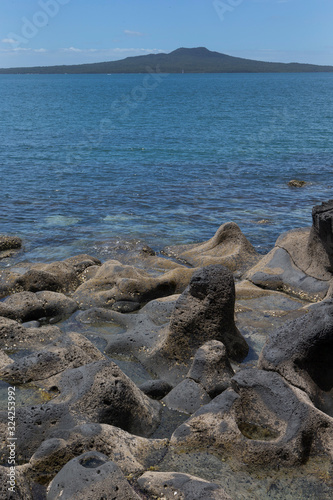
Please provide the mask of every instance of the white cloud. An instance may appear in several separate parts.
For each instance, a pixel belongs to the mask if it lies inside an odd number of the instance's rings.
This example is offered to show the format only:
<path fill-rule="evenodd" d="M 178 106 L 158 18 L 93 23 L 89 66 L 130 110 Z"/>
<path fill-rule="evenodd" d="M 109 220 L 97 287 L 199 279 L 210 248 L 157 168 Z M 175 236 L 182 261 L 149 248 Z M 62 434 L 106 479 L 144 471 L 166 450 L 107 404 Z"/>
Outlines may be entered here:
<path fill-rule="evenodd" d="M 124 33 L 129 36 L 135 36 L 139 37 L 144 36 L 144 34 L 140 32 L 129 30 L 124 30 Z"/>
<path fill-rule="evenodd" d="M 82 52 L 82 49 L 77 48 L 73 47 L 68 47 L 70 48 L 66 48 L 62 49 L 63 51 L 68 52 Z"/>
<path fill-rule="evenodd" d="M 5 38 L 1 40 L 2 43 L 11 44 L 16 44 L 17 42 L 17 41 L 11 38 Z"/>

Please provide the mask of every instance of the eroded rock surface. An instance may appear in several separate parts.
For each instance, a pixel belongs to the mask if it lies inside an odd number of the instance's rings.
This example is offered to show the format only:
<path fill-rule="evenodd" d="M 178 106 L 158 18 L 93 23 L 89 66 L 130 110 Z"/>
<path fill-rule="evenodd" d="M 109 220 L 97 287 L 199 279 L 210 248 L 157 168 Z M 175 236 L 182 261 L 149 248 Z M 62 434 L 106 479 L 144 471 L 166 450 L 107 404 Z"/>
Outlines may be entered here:
<path fill-rule="evenodd" d="M 233 276 L 229 270 L 220 265 L 212 265 L 201 269 L 193 275 L 189 285 L 177 301 L 171 317 L 168 337 L 164 349 L 166 354 L 178 360 L 188 359 L 201 345 L 210 340 L 222 341 L 226 348 L 228 356 L 233 360 L 240 361 L 244 359 L 248 352 L 248 345 L 236 327 L 234 319 L 235 291 Z"/>
<path fill-rule="evenodd" d="M 315 404 L 325 411 L 325 403 L 329 404 L 331 414 L 333 417 L 333 401 L 330 405 L 328 400 L 333 398 L 330 392 L 333 387 L 333 299 L 309 306 L 307 314 L 293 321 L 286 323 L 269 336 L 259 358 L 259 367 L 266 370 L 275 371 L 281 375 L 290 383 L 306 392 Z"/>
<path fill-rule="evenodd" d="M 194 270 L 180 266 L 157 277 L 153 277 L 143 270 L 130 266 L 121 264 L 120 262 L 111 260 L 103 264 L 94 277 L 79 287 L 73 295 L 73 299 L 77 301 L 81 309 L 88 309 L 94 307 L 114 308 L 118 311 L 122 302 L 125 302 L 127 308 L 129 302 L 139 305 L 151 300 L 183 291 L 187 285 Z"/>
<path fill-rule="evenodd" d="M 213 238 L 203 243 L 170 247 L 166 247 L 165 253 L 183 261 L 195 267 L 202 267 L 217 264 L 223 265 L 232 271 L 241 270 L 254 264 L 259 258 L 257 252 L 241 231 L 237 224 L 230 222 L 220 226 Z"/>
<path fill-rule="evenodd" d="M 75 500 L 79 499 L 90 500 L 96 500 L 101 498 L 117 500 L 140 500 L 140 498 L 135 492 L 126 479 L 120 468 L 106 456 L 98 452 L 92 451 L 83 454 L 69 461 L 57 475 L 49 485 L 47 495 L 47 500 L 56 500 L 60 498 L 64 500 Z"/>
<path fill-rule="evenodd" d="M 18 384 L 27 383 L 33 381 L 45 380 L 70 368 L 76 368 L 104 358 L 102 354 L 91 342 L 81 335 L 76 333 L 69 333 L 61 337 L 51 344 L 27 356 L 18 359 L 14 361 L 7 357 L 9 362 L 0 370 L 0 379 L 4 380 L 12 384 Z"/>
<path fill-rule="evenodd" d="M 330 282 L 333 278 L 333 200 L 314 207 L 312 212 L 313 224 L 310 229 L 298 229 L 290 231 L 281 235 L 276 242 L 274 249 L 270 252 L 251 269 L 247 273 L 247 278 L 256 285 L 271 289 L 283 291 L 315 302 L 324 299 L 330 287 Z"/>
<path fill-rule="evenodd" d="M 180 500 L 232 500 L 219 485 L 188 474 L 173 472 L 147 472 L 138 479 L 138 483 L 143 491 L 158 498 L 163 498 L 166 500 L 172 500 L 176 498 Z"/>
<path fill-rule="evenodd" d="M 331 458 L 333 451 L 333 444 L 329 436 L 333 429 L 333 419 L 324 414 L 315 407 L 305 393 L 287 383 L 278 373 L 249 369 L 238 372 L 232 380 L 233 388 L 224 392 L 198 411 L 174 432 L 171 441 L 172 445 L 190 448 L 211 448 L 224 457 L 232 455 L 242 462 L 260 465 L 267 463 L 294 464 L 300 464 L 308 460 L 311 453 L 325 453 Z"/>
<path fill-rule="evenodd" d="M 61 261 L 57 261 L 50 263 L 42 263 L 32 264 L 26 263 L 16 266 L 9 270 L 0 270 L 0 297 L 4 297 L 11 294 L 25 291 L 32 292 L 46 291 L 45 290 L 64 293 L 72 292 L 89 277 L 89 268 L 93 269 L 100 266 L 101 262 L 94 257 L 83 254 Z"/>
<path fill-rule="evenodd" d="M 72 314 L 78 307 L 77 302 L 61 293 L 45 291 L 35 293 L 31 292 L 21 292 L 11 295 L 4 300 L 3 304 L 8 310 L 11 316 L 15 314 L 16 318 L 24 322 L 34 320 L 38 320 L 42 318 L 61 317 Z"/>

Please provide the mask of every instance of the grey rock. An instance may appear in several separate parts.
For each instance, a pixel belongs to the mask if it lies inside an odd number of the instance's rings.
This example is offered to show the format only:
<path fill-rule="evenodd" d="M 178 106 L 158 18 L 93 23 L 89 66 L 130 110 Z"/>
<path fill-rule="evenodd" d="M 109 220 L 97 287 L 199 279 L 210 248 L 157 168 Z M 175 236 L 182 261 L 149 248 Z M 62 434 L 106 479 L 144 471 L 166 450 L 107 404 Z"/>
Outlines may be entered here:
<path fill-rule="evenodd" d="M 72 314 L 78 307 L 74 300 L 60 293 L 48 291 L 36 292 L 38 293 L 28 292 L 21 292 L 13 294 L 4 300 L 4 305 L 10 309 L 8 310 L 15 310 L 18 318 L 24 322 L 41 319 L 41 318 L 54 316 L 61 317 Z"/>
<path fill-rule="evenodd" d="M 139 386 L 139 389 L 145 394 L 150 397 L 150 398 L 159 400 L 163 398 L 165 396 L 172 390 L 172 386 L 167 382 L 163 380 L 157 380 L 150 380 L 145 382 Z"/>
<path fill-rule="evenodd" d="M 262 287 L 282 291 L 314 302 L 324 299 L 333 276 L 333 201 L 331 200 L 319 206 L 315 206 L 312 211 L 313 224 L 311 228 L 298 229 L 282 234 L 276 242 L 275 248 L 247 273 L 246 277 L 255 284 Z"/>
<path fill-rule="evenodd" d="M 54 326 L 45 326 L 38 328 L 25 328 L 22 324 L 8 318 L 0 317 L 0 341 L 3 347 L 10 349 L 17 349 L 22 348 L 29 349 L 38 349 L 55 340 L 60 337 L 62 333 L 58 327 Z"/>
<path fill-rule="evenodd" d="M 313 256 L 320 260 L 324 253 L 325 259 L 324 264 L 329 272 L 333 274 L 333 200 L 329 200 L 328 202 L 325 202 L 320 205 L 313 207 L 312 213 L 313 225 L 313 230 L 311 235 L 315 243 L 314 248 L 311 248 Z M 325 251 L 321 252 L 321 248 Z M 321 255 L 317 255 L 320 251 Z"/>
<path fill-rule="evenodd" d="M 16 291 L 26 291 L 35 292 L 45 290 L 55 291 L 59 291 L 63 288 L 61 284 L 57 278 L 53 273 L 47 271 L 34 269 L 31 269 L 15 280 L 15 287 Z"/>
<path fill-rule="evenodd" d="M 230 271 L 221 265 L 211 265 L 196 271 L 192 277 L 189 285 L 176 302 L 171 318 L 168 338 L 164 349 L 166 354 L 172 359 L 181 360 L 188 359 L 201 345 L 210 340 L 220 340 L 225 346 L 229 357 L 234 360 L 241 361 L 246 357 L 249 348 L 245 340 L 237 329 L 234 319 L 235 289 L 233 277 Z"/>
<path fill-rule="evenodd" d="M 333 387 L 333 299 L 309 306 L 307 314 L 295 320 L 286 323 L 269 336 L 260 355 L 258 366 L 264 369 L 277 372 L 281 375 L 290 383 L 306 391 L 314 403 L 324 410 L 323 404 L 330 398 L 330 392 Z"/>
<path fill-rule="evenodd" d="M 0 235 L 0 252 L 8 250 L 21 248 L 22 244 L 22 240 L 18 237 L 14 236 L 10 236 Z"/>
<path fill-rule="evenodd" d="M 223 343 L 216 340 L 213 340 L 206 343 L 198 349 L 196 353 L 190 369 L 187 376 L 195 381 L 200 383 L 211 397 L 214 397 L 219 394 L 230 386 L 230 381 L 234 374 L 233 370 L 228 359 L 226 349 Z"/>
<path fill-rule="evenodd" d="M 13 320 L 17 320 L 19 319 L 19 315 L 18 314 L 14 308 L 9 306 L 2 302 L 0 302 L 0 317 L 5 317 Z"/>
<path fill-rule="evenodd" d="M 135 500 L 140 498 L 135 492 L 126 479 L 120 468 L 113 462 L 109 461 L 108 457 L 95 451 L 91 451 L 83 454 L 69 461 L 55 477 L 48 487 L 47 494 L 47 500 L 56 500 L 61 498 L 63 500 L 96 500 L 102 498 L 106 500 Z"/>
<path fill-rule="evenodd" d="M 333 453 L 332 443 L 328 436 L 332 432 L 333 426 L 332 419 L 317 409 L 305 393 L 289 384 L 277 373 L 253 369 L 244 369 L 237 373 L 232 380 L 233 389 L 228 389 L 199 410 L 175 431 L 171 439 L 171 444 L 186 449 L 197 447 L 214 450 L 224 456 L 231 456 L 244 463 L 260 465 L 268 464 L 293 465 L 305 463 L 311 454 L 323 453 L 330 457 Z"/>
<path fill-rule="evenodd" d="M 219 485 L 191 475 L 177 472 L 149 472 L 144 473 L 138 480 L 138 483 L 144 492 L 159 498 L 167 500 L 172 500 L 176 499 L 185 500 L 232 500 Z"/>
<path fill-rule="evenodd" d="M 64 430 L 54 430 L 51 437 L 42 442 L 31 458 L 30 465 L 37 477 L 54 477 L 68 461 L 81 454 L 93 450 L 102 453 L 119 466 L 124 474 L 136 474 L 144 471 L 160 462 L 167 452 L 167 439 L 151 439 L 135 436 L 119 428 L 105 424 L 87 423 Z"/>
<path fill-rule="evenodd" d="M 254 248 L 241 231 L 237 224 L 230 222 L 220 226 L 213 238 L 204 243 L 188 245 L 183 245 L 165 248 L 164 252 L 169 255 L 196 267 L 202 267 L 212 265 L 222 265 L 226 267 L 231 271 L 242 270 L 251 266 L 258 260 L 258 254 Z"/>
<path fill-rule="evenodd" d="M 0 350 L 0 374 L 3 369 L 3 368 L 12 363 L 13 363 L 13 361 L 4 351 Z"/>
<path fill-rule="evenodd" d="M 309 275 L 296 266 L 289 253 L 283 248 L 276 246 L 273 250 L 266 255 L 258 264 L 247 273 L 246 278 L 259 287 L 280 291 L 290 294 L 305 300 L 316 301 L 324 299 L 329 289 L 329 281 L 317 278 Z"/>
<path fill-rule="evenodd" d="M 0 466 L 0 496 L 1 500 L 33 500 L 37 498 L 34 494 L 37 488 L 33 488 L 26 476 L 22 466 L 16 465 L 14 474 L 10 474 L 14 471 L 9 467 Z M 14 492 L 9 489 L 13 487 L 12 482 L 14 485 Z M 13 477 L 15 479 L 13 482 Z"/>
<path fill-rule="evenodd" d="M 49 384 L 56 385 L 60 391 L 60 395 L 54 402 L 66 402 L 70 413 L 74 415 L 79 414 L 85 417 L 86 421 L 111 424 L 137 435 L 150 436 L 157 427 L 160 421 L 160 414 L 161 408 L 159 403 L 148 398 L 120 369 L 114 362 L 104 360 L 91 363 L 65 372 L 50 379 Z"/>
<path fill-rule="evenodd" d="M 53 376 L 70 368 L 75 368 L 94 361 L 104 359 L 102 354 L 91 342 L 81 335 L 76 333 L 69 333 L 61 337 L 51 344 L 47 345 L 41 350 L 37 350 L 32 354 L 15 360 L 14 362 L 9 358 L 10 363 L 6 364 L 4 369 L 0 369 L 0 378 L 8 383 L 17 384 L 27 383 L 33 381 L 44 380 Z"/>
<path fill-rule="evenodd" d="M 171 409 L 190 414 L 192 414 L 202 406 L 208 403 L 211 399 L 207 393 L 201 385 L 190 379 L 186 379 L 180 383 L 173 389 L 172 389 L 164 399 L 164 403 Z"/>
<path fill-rule="evenodd" d="M 145 271 L 128 265 L 122 265 L 119 261 L 111 260 L 104 263 L 93 278 L 82 284 L 74 293 L 73 298 L 79 305 L 80 309 L 99 308 L 101 307 L 111 309 L 116 303 L 123 302 L 130 302 L 142 304 L 156 298 L 166 296 L 183 291 L 187 285 L 194 270 L 179 266 L 157 277 L 153 277 Z"/>

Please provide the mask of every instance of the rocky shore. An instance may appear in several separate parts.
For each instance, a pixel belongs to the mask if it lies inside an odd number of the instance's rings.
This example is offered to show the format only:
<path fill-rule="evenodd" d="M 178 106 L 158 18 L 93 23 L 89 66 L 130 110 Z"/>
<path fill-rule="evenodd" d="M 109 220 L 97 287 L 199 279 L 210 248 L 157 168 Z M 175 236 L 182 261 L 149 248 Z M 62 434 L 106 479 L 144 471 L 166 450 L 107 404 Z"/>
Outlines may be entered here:
<path fill-rule="evenodd" d="M 53 263 L 20 263 L 0 270 L 0 384 L 2 399 L 0 418 L 1 437 L 0 498 L 17 500 L 178 499 L 190 500 L 257 499 L 327 499 L 333 496 L 333 200 L 313 208 L 313 226 L 308 229 L 296 229 L 280 236 L 272 250 L 265 256 L 259 255 L 235 223 L 224 223 L 209 241 L 200 244 L 167 247 L 159 255 L 146 245 L 135 245 L 126 252 L 114 247 L 114 259 L 103 262 L 92 256 L 80 255 Z M 18 237 L 0 236 L 0 258 L 7 259 L 24 244 Z M 15 418 L 10 420 L 6 398 L 10 392 L 15 403 Z M 10 488 L 10 470 L 15 475 L 14 490 Z M 15 472 L 10 467 L 10 457 L 15 460 Z"/>

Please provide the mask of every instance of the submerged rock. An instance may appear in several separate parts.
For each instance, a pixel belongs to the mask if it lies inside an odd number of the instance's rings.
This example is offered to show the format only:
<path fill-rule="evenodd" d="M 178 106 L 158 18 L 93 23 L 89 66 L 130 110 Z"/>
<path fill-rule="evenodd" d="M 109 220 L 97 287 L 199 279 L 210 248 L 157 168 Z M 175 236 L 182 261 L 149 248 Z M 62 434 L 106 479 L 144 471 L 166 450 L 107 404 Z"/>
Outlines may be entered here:
<path fill-rule="evenodd" d="M 10 236 L 0 235 L 0 252 L 7 250 L 16 249 L 21 248 L 22 244 L 22 240 L 18 237 L 14 236 Z"/>
<path fill-rule="evenodd" d="M 305 181 L 303 180 L 293 179 L 289 181 L 288 184 L 289 187 L 294 187 L 298 188 L 306 186 L 308 183 Z"/>

